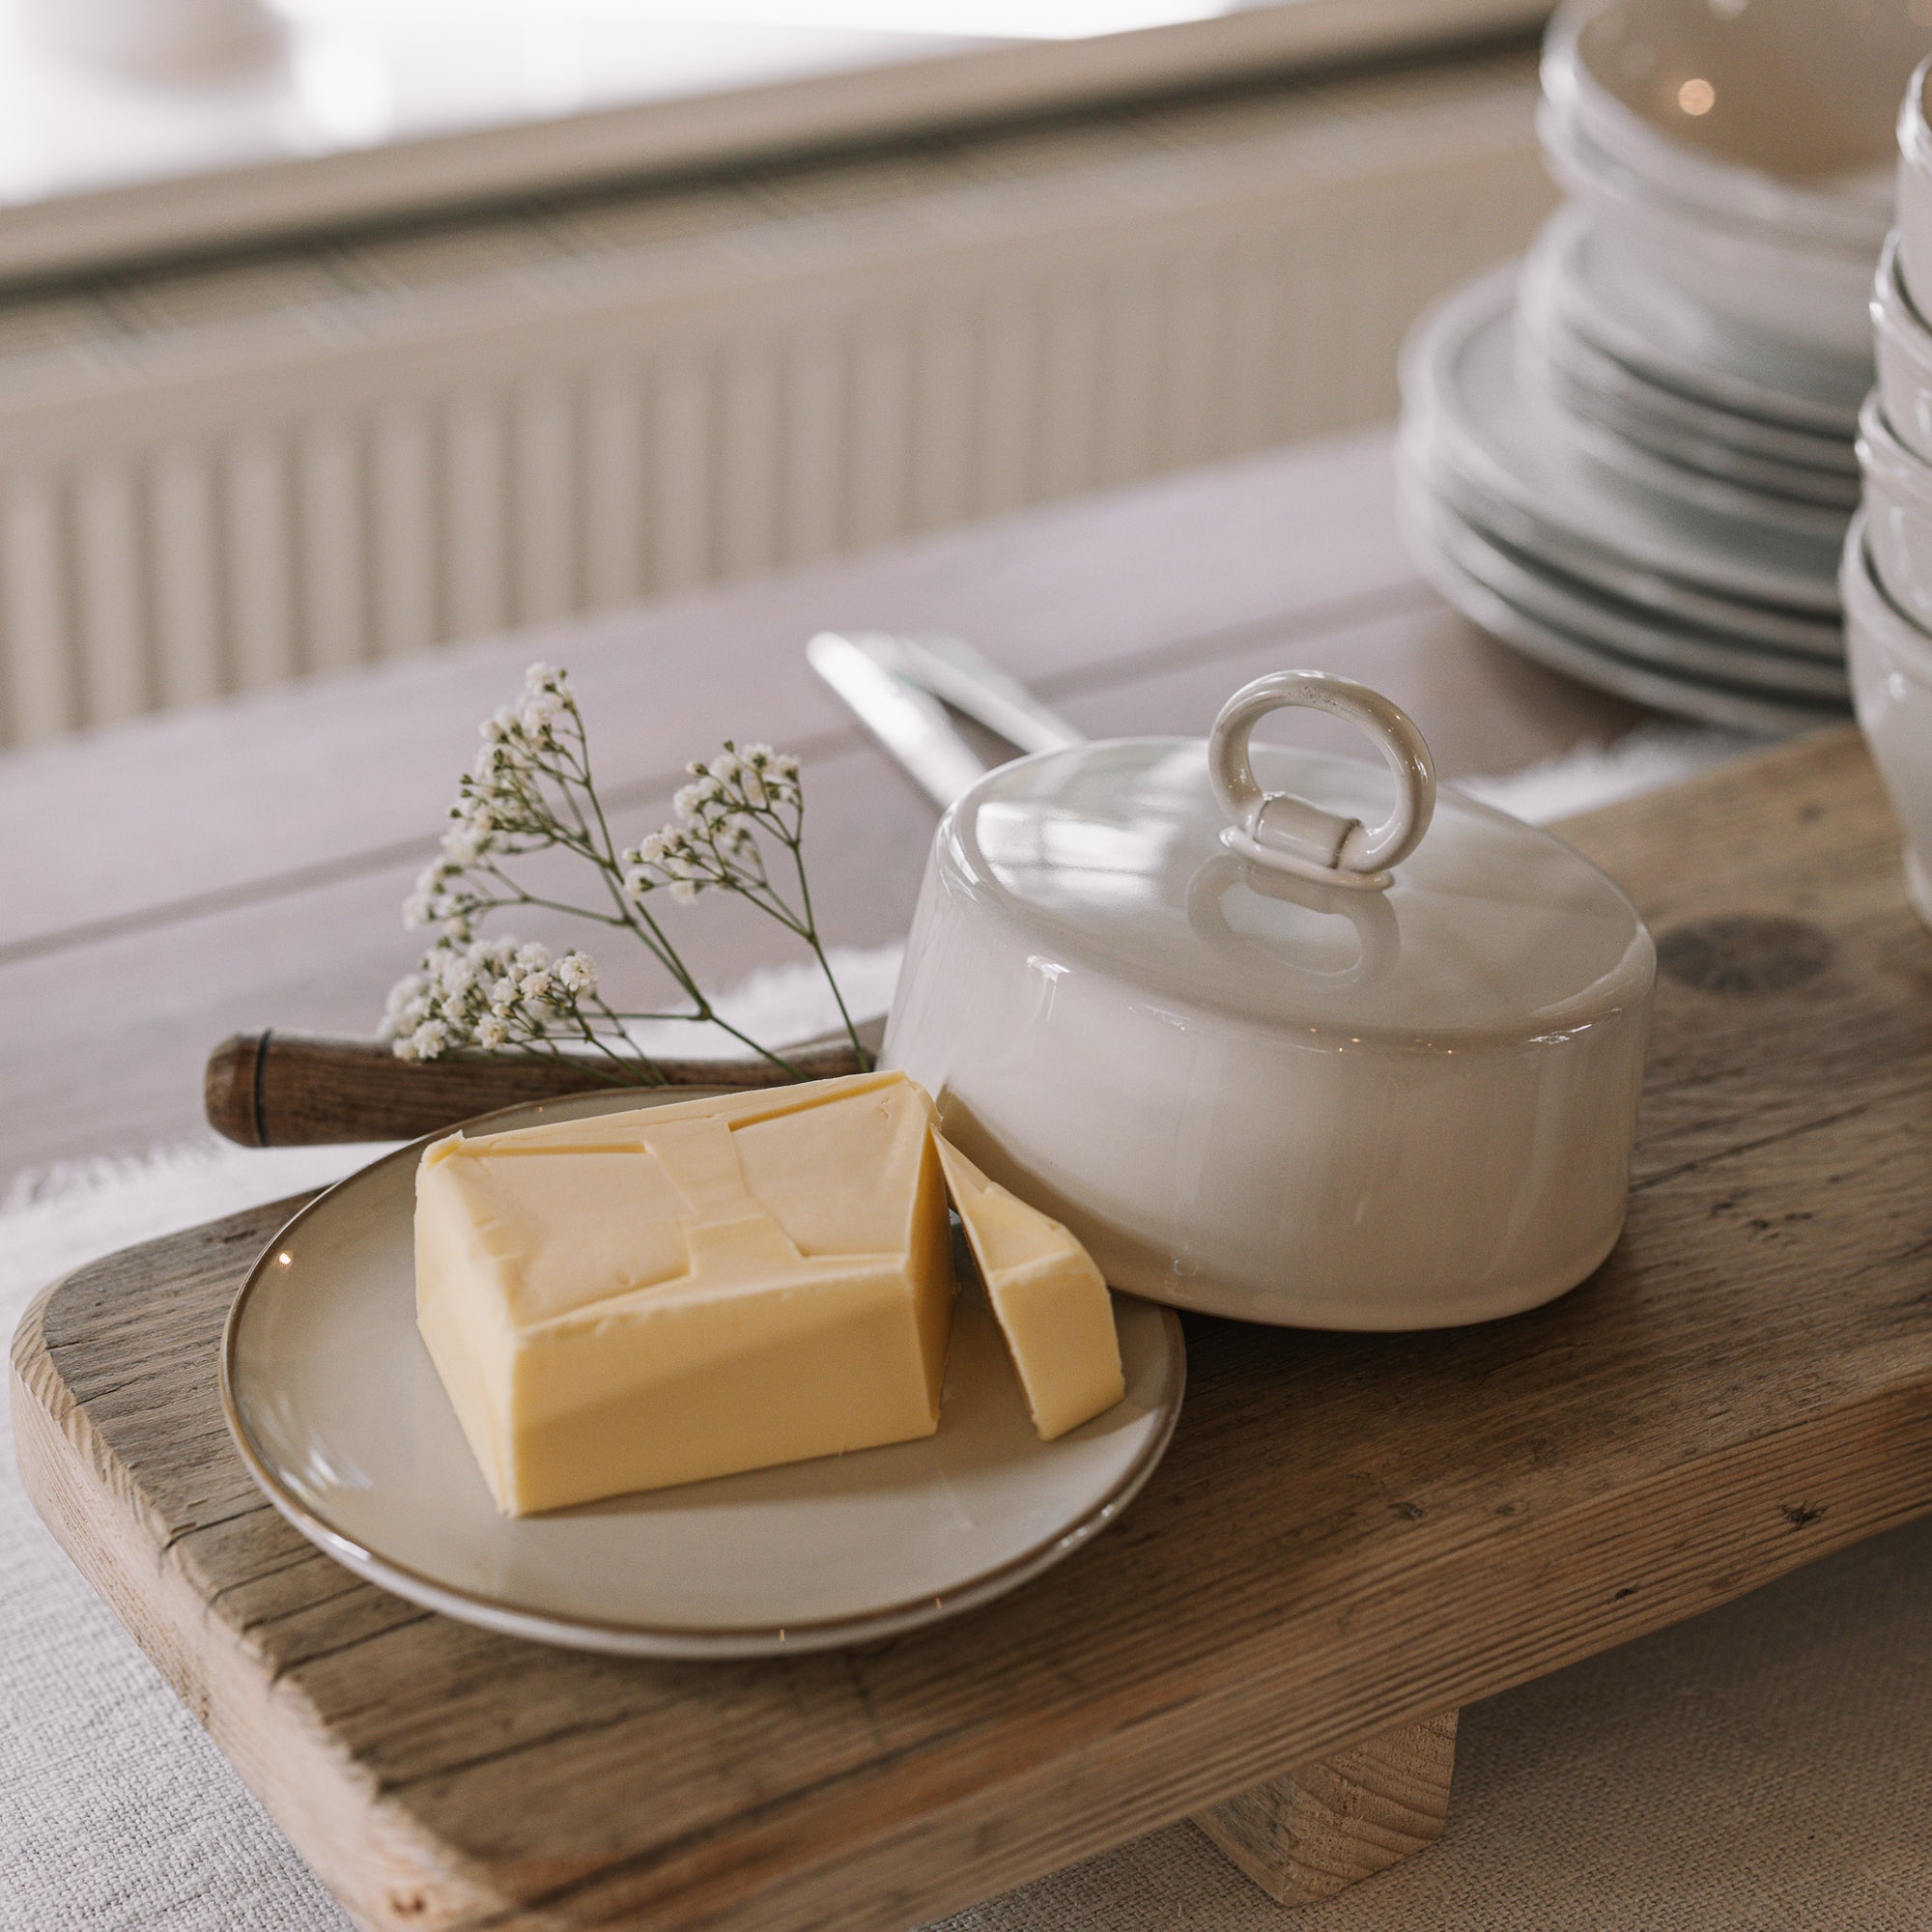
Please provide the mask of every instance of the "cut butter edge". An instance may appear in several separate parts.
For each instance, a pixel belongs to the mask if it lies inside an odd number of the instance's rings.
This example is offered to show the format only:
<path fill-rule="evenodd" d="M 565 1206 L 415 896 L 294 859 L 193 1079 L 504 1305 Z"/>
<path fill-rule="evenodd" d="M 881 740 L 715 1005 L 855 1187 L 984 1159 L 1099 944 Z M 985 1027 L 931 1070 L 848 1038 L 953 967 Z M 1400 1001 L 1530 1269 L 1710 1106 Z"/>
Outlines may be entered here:
<path fill-rule="evenodd" d="M 932 1132 L 953 1207 L 959 1214 L 1038 1435 L 1051 1441 L 1110 1408 L 1124 1397 L 1124 1381 L 1111 1293 L 1092 1256 L 1069 1231 L 988 1178 L 936 1129 Z"/>

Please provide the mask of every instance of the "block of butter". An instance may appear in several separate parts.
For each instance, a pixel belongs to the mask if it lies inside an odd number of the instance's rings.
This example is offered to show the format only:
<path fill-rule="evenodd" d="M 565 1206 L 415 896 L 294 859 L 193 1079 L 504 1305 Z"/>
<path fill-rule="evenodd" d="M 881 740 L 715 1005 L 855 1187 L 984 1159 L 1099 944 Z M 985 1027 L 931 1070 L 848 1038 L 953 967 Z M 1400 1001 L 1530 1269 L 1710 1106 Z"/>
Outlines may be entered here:
<path fill-rule="evenodd" d="M 1024 1391 L 1037 1431 L 1042 1439 L 1052 1440 L 1114 1406 L 1125 1392 L 1111 1293 L 1087 1250 L 1065 1228 L 989 1179 L 958 1150 L 936 1135 L 952 1203 L 961 1218 Z"/>
<path fill-rule="evenodd" d="M 417 1326 L 499 1509 L 514 1515 L 929 1435 L 937 1428 L 953 1288 L 945 1189 L 924 1092 L 897 1073 L 877 1073 L 434 1143 L 424 1153 L 416 1181 Z"/>

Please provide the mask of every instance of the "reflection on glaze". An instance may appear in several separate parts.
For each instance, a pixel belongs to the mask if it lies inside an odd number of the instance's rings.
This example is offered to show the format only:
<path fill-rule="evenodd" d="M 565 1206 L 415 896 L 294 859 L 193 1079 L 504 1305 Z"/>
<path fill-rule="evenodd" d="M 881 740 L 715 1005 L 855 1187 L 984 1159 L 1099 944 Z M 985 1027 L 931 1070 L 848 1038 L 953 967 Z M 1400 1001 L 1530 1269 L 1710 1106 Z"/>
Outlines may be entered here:
<path fill-rule="evenodd" d="M 1401 920 L 1383 895 L 1329 887 L 1262 868 L 1227 853 L 1203 862 L 1187 884 L 1185 903 L 1189 927 L 1206 951 L 1218 957 L 1248 956 L 1266 969 L 1325 980 L 1337 987 L 1360 988 L 1377 982 L 1392 971 L 1401 952 Z"/>

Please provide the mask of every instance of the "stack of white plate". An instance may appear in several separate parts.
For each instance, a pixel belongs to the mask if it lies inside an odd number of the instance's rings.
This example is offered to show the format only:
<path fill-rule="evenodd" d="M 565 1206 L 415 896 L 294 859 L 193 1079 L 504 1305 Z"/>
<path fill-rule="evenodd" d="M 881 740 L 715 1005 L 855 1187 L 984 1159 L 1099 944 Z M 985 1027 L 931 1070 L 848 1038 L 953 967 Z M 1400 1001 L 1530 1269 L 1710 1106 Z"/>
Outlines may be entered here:
<path fill-rule="evenodd" d="M 1739 728 L 1784 731 L 1843 708 L 1847 692 L 1836 562 L 1860 488 L 1854 439 L 1873 366 L 1866 303 L 1891 209 L 1890 136 L 1898 92 L 1932 40 L 1912 0 L 1768 0 L 1722 8 L 1705 0 L 1573 0 L 1554 18 L 1546 47 L 1541 135 L 1553 171 L 1572 196 L 1524 262 L 1459 293 L 1421 323 L 1405 355 L 1402 458 L 1405 525 L 1422 566 L 1454 604 L 1503 639 L 1579 678 L 1653 705 Z"/>

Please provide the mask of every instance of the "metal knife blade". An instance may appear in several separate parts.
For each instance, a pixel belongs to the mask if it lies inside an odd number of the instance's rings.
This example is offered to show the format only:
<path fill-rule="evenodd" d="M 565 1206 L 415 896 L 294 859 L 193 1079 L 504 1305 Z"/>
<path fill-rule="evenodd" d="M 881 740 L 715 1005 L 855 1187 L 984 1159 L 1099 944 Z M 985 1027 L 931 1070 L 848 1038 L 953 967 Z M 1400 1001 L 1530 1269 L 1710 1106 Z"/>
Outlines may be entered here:
<path fill-rule="evenodd" d="M 1022 684 L 963 640 L 948 638 L 895 637 L 889 640 L 895 654 L 895 668 L 940 699 L 1026 753 L 1058 750 L 1084 742 L 1084 735 L 1052 711 Z"/>
<path fill-rule="evenodd" d="M 1032 695 L 1027 689 L 960 639 L 916 639 L 880 633 L 846 635 L 822 632 L 808 643 L 807 656 L 813 668 L 931 798 L 945 807 L 990 766 L 947 716 L 948 705 L 1025 753 L 1059 749 L 1083 742 L 1083 736 Z"/>
<path fill-rule="evenodd" d="M 851 638 L 828 632 L 813 637 L 806 647 L 809 664 L 935 803 L 944 809 L 988 769 L 985 761 L 956 728 L 937 699 L 888 666 Z"/>

